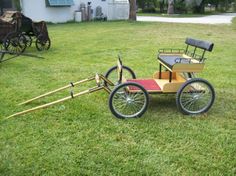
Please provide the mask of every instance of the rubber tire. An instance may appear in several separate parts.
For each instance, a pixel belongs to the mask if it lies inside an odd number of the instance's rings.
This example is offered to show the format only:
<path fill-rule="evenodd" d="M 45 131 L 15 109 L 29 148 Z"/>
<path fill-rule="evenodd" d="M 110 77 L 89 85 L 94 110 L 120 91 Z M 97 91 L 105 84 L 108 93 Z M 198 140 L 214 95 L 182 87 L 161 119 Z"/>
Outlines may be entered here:
<path fill-rule="evenodd" d="M 117 118 L 122 119 L 126 119 L 126 117 L 120 115 L 116 113 L 116 112 L 113 107 L 112 100 L 117 90 L 118 90 L 122 87 L 124 86 L 131 85 L 139 87 L 144 93 L 146 100 L 146 104 L 144 108 L 137 116 L 131 117 L 132 118 L 138 118 L 142 116 L 146 111 L 148 107 L 149 103 L 149 95 L 145 88 L 139 84 L 134 82 L 125 82 L 127 83 L 123 83 L 115 87 L 111 93 L 109 97 L 109 108 L 113 115 Z"/>
<path fill-rule="evenodd" d="M 10 40 L 12 37 L 13 36 L 14 36 L 18 33 L 14 32 L 10 32 L 4 37 L 3 42 L 3 44 L 2 45 L 5 50 L 7 50 L 10 44 Z"/>
<path fill-rule="evenodd" d="M 207 80 L 200 78 L 195 78 L 191 79 L 187 81 L 183 84 L 182 85 L 179 89 L 176 95 L 176 104 L 179 111 L 185 115 L 194 115 L 201 114 L 206 112 L 210 109 L 214 102 L 215 98 L 215 92 L 213 87 Z M 202 111 L 197 113 L 191 113 L 182 108 L 182 107 L 180 103 L 180 96 L 185 87 L 189 84 L 193 83 L 196 82 L 202 82 L 206 84 L 212 92 L 212 98 L 210 103 L 208 107 Z"/>
<path fill-rule="evenodd" d="M 132 79 L 136 79 L 136 76 L 133 70 L 127 66 L 124 66 L 123 64 L 122 69 L 126 70 L 131 74 L 132 78 Z M 109 78 L 108 79 L 109 76 L 112 72 L 117 70 L 117 66 L 115 66 L 111 67 L 106 73 L 105 76 L 108 80 Z M 108 86 L 106 82 L 104 83 L 106 87 L 107 86 Z"/>
<path fill-rule="evenodd" d="M 38 51 L 49 50 L 51 46 L 51 42 L 50 38 L 47 38 L 47 40 L 45 40 L 49 42 L 46 48 L 45 49 L 41 47 L 41 41 L 43 37 L 42 35 L 39 35 L 36 40 L 35 44 Z"/>
<path fill-rule="evenodd" d="M 10 43 L 11 43 L 10 41 L 15 38 L 17 38 L 18 42 L 19 42 L 20 37 L 23 37 L 24 42 L 26 40 L 24 35 L 20 33 L 20 34 L 16 32 L 11 32 L 9 33 L 8 33 L 6 37 L 4 39 L 3 45 L 5 50 L 14 52 L 13 50 L 9 50 Z M 20 54 L 21 52 L 22 54 L 25 50 L 27 46 L 26 46 L 25 42 L 22 43 L 25 45 L 21 46 Z M 6 44 L 8 40 L 9 44 L 8 45 Z M 17 47 L 19 47 L 18 45 Z"/>

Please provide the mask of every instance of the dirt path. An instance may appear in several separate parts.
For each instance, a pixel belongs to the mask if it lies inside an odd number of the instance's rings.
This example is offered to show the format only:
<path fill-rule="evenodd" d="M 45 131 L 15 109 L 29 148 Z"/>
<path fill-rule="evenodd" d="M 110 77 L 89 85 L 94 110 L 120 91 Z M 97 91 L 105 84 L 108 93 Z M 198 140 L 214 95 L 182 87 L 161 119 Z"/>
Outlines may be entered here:
<path fill-rule="evenodd" d="M 164 17 L 146 16 L 139 16 L 137 17 L 137 21 L 154 22 L 161 22 L 178 23 L 189 23 L 206 24 L 231 24 L 234 17 L 236 17 L 236 13 L 227 13 L 223 14 L 217 15 L 212 15 L 201 17 L 194 17 L 178 18 Z"/>

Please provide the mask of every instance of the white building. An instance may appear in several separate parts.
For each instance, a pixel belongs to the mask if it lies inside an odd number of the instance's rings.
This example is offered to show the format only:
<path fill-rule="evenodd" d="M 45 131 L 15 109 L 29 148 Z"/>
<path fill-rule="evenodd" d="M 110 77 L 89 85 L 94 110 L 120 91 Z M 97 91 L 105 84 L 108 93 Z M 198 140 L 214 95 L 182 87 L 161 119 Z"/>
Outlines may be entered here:
<path fill-rule="evenodd" d="M 23 14 L 24 14 L 29 17 L 35 21 L 38 21 L 43 20 L 48 22 L 59 23 L 75 20 L 75 12 L 79 10 L 82 2 L 86 5 L 86 9 L 87 11 L 88 2 L 91 2 L 90 7 L 91 5 L 92 12 L 91 17 L 94 18 L 96 14 L 96 7 L 100 6 L 102 9 L 102 13 L 106 16 L 108 20 L 124 20 L 128 19 L 129 15 L 129 1 L 127 0 L 20 0 Z"/>

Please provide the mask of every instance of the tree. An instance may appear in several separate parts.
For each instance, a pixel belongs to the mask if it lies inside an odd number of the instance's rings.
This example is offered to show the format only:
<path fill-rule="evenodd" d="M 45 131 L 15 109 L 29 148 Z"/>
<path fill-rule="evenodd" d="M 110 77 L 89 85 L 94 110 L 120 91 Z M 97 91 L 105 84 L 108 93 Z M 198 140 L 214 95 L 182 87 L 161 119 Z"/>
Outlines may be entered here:
<path fill-rule="evenodd" d="M 236 2 L 235 0 L 205 0 L 207 5 L 207 3 L 214 5 L 215 5 L 216 9 L 216 11 L 221 11 L 223 12 L 228 10 L 230 6 L 231 3 Z"/>
<path fill-rule="evenodd" d="M 0 0 L 0 15 L 4 14 L 3 13 L 3 0 Z"/>
<path fill-rule="evenodd" d="M 131 20 L 136 21 L 137 17 L 136 16 L 136 0 L 129 0 L 130 5 L 130 9 L 129 20 Z"/>
<path fill-rule="evenodd" d="M 160 13 L 164 13 L 165 4 L 165 0 L 160 0 L 159 3 Z"/>
<path fill-rule="evenodd" d="M 168 0 L 168 9 L 167 13 L 170 14 L 174 14 L 174 0 Z"/>
<path fill-rule="evenodd" d="M 141 7 L 142 11 L 144 10 L 146 2 L 146 0 L 137 0 L 138 6 Z"/>
<path fill-rule="evenodd" d="M 195 0 L 195 4 L 193 8 L 193 13 L 204 13 L 205 11 L 205 2 L 207 1 L 203 0 Z"/>
<path fill-rule="evenodd" d="M 20 0 L 13 0 L 13 2 L 17 11 L 21 11 L 21 7 Z"/>

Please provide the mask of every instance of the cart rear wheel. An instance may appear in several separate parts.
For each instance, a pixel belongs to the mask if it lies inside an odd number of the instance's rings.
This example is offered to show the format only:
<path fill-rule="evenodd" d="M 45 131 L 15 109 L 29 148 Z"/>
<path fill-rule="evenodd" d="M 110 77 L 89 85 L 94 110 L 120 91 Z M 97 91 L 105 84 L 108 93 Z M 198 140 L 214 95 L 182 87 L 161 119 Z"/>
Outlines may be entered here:
<path fill-rule="evenodd" d="M 12 51 L 10 52 L 20 53 L 24 52 L 24 51 L 26 48 L 25 38 L 24 35 L 15 33 L 15 32 L 11 33 L 10 33 L 5 37 L 3 45 L 4 45 L 5 50 Z"/>
<path fill-rule="evenodd" d="M 105 75 L 106 78 L 109 79 L 116 87 L 119 83 L 118 82 L 117 70 L 117 66 L 113 66 L 115 67 L 111 67 L 107 72 Z M 130 68 L 126 66 L 122 66 L 122 75 L 127 79 L 136 79 L 136 76 L 133 70 Z M 108 86 L 111 90 L 115 87 L 113 86 L 109 86 L 105 81 L 104 85 L 105 83 L 105 86 Z"/>
<path fill-rule="evenodd" d="M 32 44 L 32 37 L 29 35 L 25 34 L 24 37 L 25 35 L 25 42 L 27 47 L 30 47 Z"/>
<path fill-rule="evenodd" d="M 36 40 L 36 47 L 38 51 L 48 50 L 50 48 L 51 44 L 51 43 L 50 39 L 43 36 L 44 35 L 39 35 Z"/>
<path fill-rule="evenodd" d="M 215 98 L 215 93 L 214 89 L 211 84 L 207 81 L 203 79 L 199 78 L 194 78 L 190 80 L 185 82 L 178 91 L 177 93 L 176 102 L 178 109 L 184 114 L 189 114 L 191 115 L 198 114 L 206 112 L 210 109 L 214 102 Z"/>
<path fill-rule="evenodd" d="M 140 85 L 136 83 L 129 82 L 118 85 L 117 88 L 116 86 L 110 95 L 109 100 L 109 107 L 112 113 L 115 117 L 123 119 L 128 118 L 135 118 L 140 117 L 146 112 L 149 102 L 149 97 L 147 91 Z"/>

